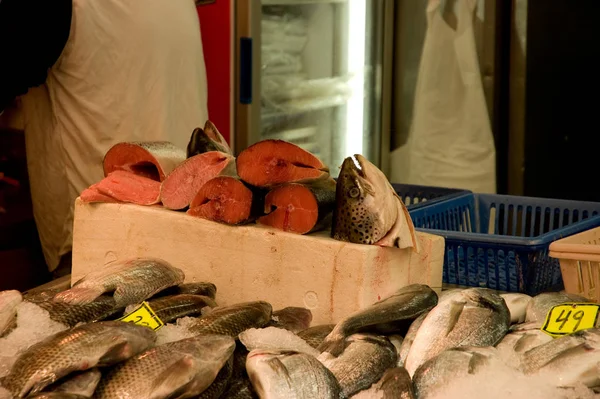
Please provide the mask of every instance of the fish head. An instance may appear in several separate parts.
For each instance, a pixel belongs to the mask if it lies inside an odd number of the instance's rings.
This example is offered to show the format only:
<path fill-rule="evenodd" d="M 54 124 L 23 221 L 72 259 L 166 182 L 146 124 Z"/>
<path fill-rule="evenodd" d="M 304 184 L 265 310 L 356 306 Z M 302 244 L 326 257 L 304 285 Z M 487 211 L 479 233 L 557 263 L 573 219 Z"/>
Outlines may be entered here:
<path fill-rule="evenodd" d="M 189 157 L 203 153 L 213 151 L 223 152 L 227 154 L 231 154 L 231 150 L 226 141 L 216 127 L 211 121 L 207 120 L 204 129 L 198 127 L 193 130 L 187 148 L 187 157 Z"/>
<path fill-rule="evenodd" d="M 338 178 L 336 190 L 336 212 L 334 220 L 333 233 L 335 239 L 364 244 L 373 244 L 377 242 L 391 229 L 397 218 L 397 207 L 395 203 L 394 192 L 386 177 L 379 169 L 360 154 L 346 158 L 343 163 Z"/>

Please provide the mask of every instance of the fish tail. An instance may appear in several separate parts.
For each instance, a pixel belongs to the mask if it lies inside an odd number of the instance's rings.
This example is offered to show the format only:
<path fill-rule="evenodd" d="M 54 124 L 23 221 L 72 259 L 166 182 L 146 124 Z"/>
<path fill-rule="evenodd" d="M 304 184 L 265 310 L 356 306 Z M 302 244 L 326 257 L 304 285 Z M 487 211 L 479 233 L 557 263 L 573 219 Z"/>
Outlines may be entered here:
<path fill-rule="evenodd" d="M 327 352 L 336 357 L 340 355 L 344 351 L 345 345 L 345 339 L 342 337 L 341 339 L 335 338 L 331 339 L 327 339 L 321 343 L 318 349 L 321 353 Z"/>
<path fill-rule="evenodd" d="M 88 304 L 92 302 L 101 295 L 104 291 L 101 289 L 95 288 L 91 288 L 75 287 L 68 290 L 59 293 L 55 295 L 53 300 L 56 302 L 61 302 L 71 304 L 77 304 L 81 305 Z"/>

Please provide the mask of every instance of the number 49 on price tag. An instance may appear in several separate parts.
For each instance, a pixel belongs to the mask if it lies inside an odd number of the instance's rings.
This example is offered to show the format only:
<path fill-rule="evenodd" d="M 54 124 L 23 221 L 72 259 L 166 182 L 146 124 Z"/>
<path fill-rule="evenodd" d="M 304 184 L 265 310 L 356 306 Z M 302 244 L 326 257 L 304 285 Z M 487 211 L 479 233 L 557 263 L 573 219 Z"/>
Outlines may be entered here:
<path fill-rule="evenodd" d="M 574 333 L 583 330 L 593 328 L 596 326 L 600 305 L 588 303 L 567 303 L 554 306 L 548 313 L 542 331 L 554 337 L 558 337 Z"/>

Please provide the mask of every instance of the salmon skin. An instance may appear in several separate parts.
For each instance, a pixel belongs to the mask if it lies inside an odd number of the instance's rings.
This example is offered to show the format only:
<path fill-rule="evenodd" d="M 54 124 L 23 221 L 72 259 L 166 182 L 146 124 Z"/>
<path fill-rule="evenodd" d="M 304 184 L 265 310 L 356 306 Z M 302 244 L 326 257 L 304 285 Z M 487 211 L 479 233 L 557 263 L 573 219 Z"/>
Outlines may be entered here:
<path fill-rule="evenodd" d="M 160 193 L 160 198 L 164 206 L 173 210 L 181 210 L 187 208 L 205 183 L 215 177 L 222 175 L 235 175 L 235 162 L 232 155 L 217 151 L 211 151 L 205 153 L 199 154 L 189 158 L 173 170 L 161 184 Z"/>
<path fill-rule="evenodd" d="M 269 192 L 265 199 L 265 211 L 266 215 L 259 218 L 257 223 L 293 233 L 304 234 L 321 230 L 329 227 L 332 219 L 332 213 L 335 206 L 336 192 L 336 183 L 332 178 L 310 184 L 289 183 L 276 187 Z"/>
<path fill-rule="evenodd" d="M 253 193 L 240 179 L 232 176 L 218 176 L 205 183 L 200 190 L 191 203 L 187 214 L 209 220 L 232 225 L 239 224 L 249 220 L 251 214 L 253 198 Z"/>
<path fill-rule="evenodd" d="M 182 149 L 169 142 L 163 141 L 150 141 L 146 142 L 125 142 L 119 143 L 110 148 L 103 159 L 104 177 L 117 170 L 123 170 L 158 181 L 162 182 L 171 171 L 186 159 L 186 152 Z"/>
<path fill-rule="evenodd" d="M 280 184 L 296 182 L 297 183 L 308 182 L 329 177 L 329 171 L 326 165 L 317 157 L 294 144 L 285 141 L 268 139 L 258 142 L 241 152 L 237 158 L 237 172 L 241 179 L 250 184 L 257 187 L 272 187 Z"/>
<path fill-rule="evenodd" d="M 122 170 L 117 170 L 112 172 L 102 180 L 82 192 L 81 197 L 83 201 L 90 202 L 120 202 L 131 203 L 141 205 L 152 205 L 160 203 L 160 182 Z"/>
<path fill-rule="evenodd" d="M 209 120 L 207 120 L 203 129 L 199 128 L 194 129 L 187 147 L 187 158 L 203 153 L 213 151 L 218 151 L 229 154 L 233 154 L 226 141 L 213 123 Z"/>

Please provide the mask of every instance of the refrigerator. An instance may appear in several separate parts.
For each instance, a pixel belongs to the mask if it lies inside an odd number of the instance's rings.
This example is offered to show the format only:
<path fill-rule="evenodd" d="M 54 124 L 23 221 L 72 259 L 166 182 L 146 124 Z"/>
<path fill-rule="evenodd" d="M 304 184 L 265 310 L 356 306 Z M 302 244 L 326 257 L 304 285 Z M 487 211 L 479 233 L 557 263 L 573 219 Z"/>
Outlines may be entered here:
<path fill-rule="evenodd" d="M 232 143 L 236 154 L 253 143 L 267 139 L 279 139 L 291 142 L 318 156 L 330 169 L 332 176 L 337 177 L 343 158 L 360 153 L 384 171 L 388 168 L 391 110 L 393 42 L 393 0 L 238 0 L 233 3 L 233 94 Z"/>

